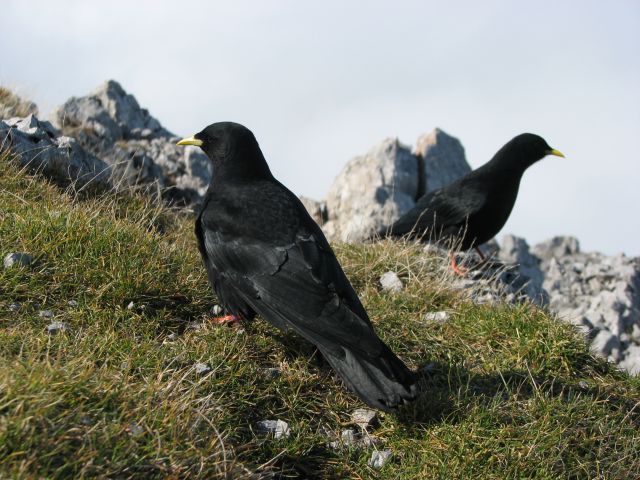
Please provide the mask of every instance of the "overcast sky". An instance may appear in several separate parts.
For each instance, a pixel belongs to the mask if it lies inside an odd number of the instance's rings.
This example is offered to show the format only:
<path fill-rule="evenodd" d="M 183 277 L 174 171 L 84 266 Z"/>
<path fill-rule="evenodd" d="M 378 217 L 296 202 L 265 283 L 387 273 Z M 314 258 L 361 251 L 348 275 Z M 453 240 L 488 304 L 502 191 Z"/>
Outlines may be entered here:
<path fill-rule="evenodd" d="M 390 135 L 411 146 L 419 135 L 438 126 L 462 141 L 472 168 L 484 164 L 507 140 L 524 131 L 538 133 L 568 158 L 548 157 L 526 172 L 514 211 L 503 232 L 524 236 L 531 244 L 558 234 L 573 234 L 580 239 L 583 249 L 640 255 L 640 160 L 637 149 L 640 136 L 640 1 L 387 1 L 167 1 L 58 1 L 2 0 L 0 81 L 38 103 L 43 117 L 69 97 L 85 95 L 108 78 L 115 79 L 170 130 L 180 135 L 193 134 L 214 121 L 230 120 L 242 123 L 254 131 L 275 175 L 296 193 L 322 199 L 344 163 Z"/>

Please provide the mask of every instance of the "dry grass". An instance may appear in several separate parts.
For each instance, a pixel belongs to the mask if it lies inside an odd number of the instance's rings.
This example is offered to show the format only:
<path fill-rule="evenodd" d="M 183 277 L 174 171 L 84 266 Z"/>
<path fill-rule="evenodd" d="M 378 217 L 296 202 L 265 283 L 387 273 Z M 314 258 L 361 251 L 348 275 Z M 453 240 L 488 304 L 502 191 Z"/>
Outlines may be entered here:
<path fill-rule="evenodd" d="M 24 117 L 30 114 L 37 114 L 38 110 L 35 104 L 29 101 L 24 100 L 7 88 L 0 86 L 0 119 L 15 117 Z"/>

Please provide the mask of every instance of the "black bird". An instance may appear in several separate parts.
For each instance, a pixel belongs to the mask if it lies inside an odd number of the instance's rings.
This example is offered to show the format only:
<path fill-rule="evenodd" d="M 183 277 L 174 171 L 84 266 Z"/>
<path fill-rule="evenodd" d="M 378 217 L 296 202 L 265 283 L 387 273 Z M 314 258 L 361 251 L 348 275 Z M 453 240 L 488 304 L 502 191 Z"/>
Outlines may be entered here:
<path fill-rule="evenodd" d="M 250 320 L 257 314 L 281 330 L 293 330 L 315 345 L 348 386 L 369 406 L 390 412 L 416 396 L 416 380 L 414 375 L 397 356 L 378 338 L 364 309 L 321 230 L 295 195 L 274 178 L 252 132 L 240 124 L 223 122 L 212 124 L 192 137 L 181 140 L 178 145 L 199 145 L 213 163 L 213 176 L 196 220 L 195 232 L 211 286 L 229 314 L 241 319 Z"/>
<path fill-rule="evenodd" d="M 550 147 L 544 139 L 535 134 L 525 133 L 515 137 L 501 148 L 489 162 L 446 186 L 428 193 L 420 198 L 414 207 L 389 227 L 379 232 L 379 236 L 384 236 L 417 238 L 422 240 L 435 241 L 445 240 L 458 242 L 461 250 L 475 248 L 484 260 L 484 256 L 478 246 L 494 237 L 506 223 L 515 203 L 521 178 L 527 168 L 547 155 L 564 156 L 561 152 Z M 456 264 L 454 255 L 450 254 L 453 268 L 459 274 L 463 273 Z"/>

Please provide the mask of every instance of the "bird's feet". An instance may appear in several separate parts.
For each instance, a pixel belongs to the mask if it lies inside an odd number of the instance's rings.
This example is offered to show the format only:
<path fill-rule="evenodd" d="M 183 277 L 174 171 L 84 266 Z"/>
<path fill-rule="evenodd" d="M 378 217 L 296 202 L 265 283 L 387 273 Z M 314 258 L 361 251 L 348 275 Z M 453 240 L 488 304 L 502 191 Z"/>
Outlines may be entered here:
<path fill-rule="evenodd" d="M 453 252 L 450 252 L 449 254 L 451 262 L 451 266 L 453 270 L 456 274 L 460 276 L 464 276 L 468 273 L 469 269 L 458 264 L 456 260 L 455 256 Z"/>
<path fill-rule="evenodd" d="M 223 316 L 212 317 L 208 319 L 212 323 L 219 325 L 233 325 L 239 323 L 240 319 L 234 315 L 225 315 Z"/>

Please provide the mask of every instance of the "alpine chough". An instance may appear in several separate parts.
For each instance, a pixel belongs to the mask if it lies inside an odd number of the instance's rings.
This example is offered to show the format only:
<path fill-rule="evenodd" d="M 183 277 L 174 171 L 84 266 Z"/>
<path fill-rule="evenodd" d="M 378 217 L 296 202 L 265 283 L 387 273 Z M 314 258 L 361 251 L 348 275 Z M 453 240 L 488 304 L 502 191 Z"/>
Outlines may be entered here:
<path fill-rule="evenodd" d="M 515 203 L 521 178 L 526 169 L 547 155 L 564 156 L 561 152 L 550 147 L 544 139 L 535 134 L 525 133 L 515 137 L 501 148 L 489 162 L 446 186 L 428 193 L 420 198 L 414 207 L 389 227 L 380 231 L 379 235 L 397 237 L 405 236 L 428 241 L 437 241 L 446 240 L 454 243 L 462 250 L 474 248 L 484 257 L 478 246 L 494 237 L 506 223 Z M 462 273 L 456 264 L 455 257 L 451 254 L 452 266 L 457 273 Z"/>
<path fill-rule="evenodd" d="M 316 346 L 323 356 L 354 392 L 369 406 L 390 412 L 416 396 L 416 377 L 405 365 L 377 336 L 365 310 L 321 230 L 295 195 L 274 178 L 252 132 L 240 124 L 228 122 L 213 123 L 192 137 L 179 141 L 178 145 L 198 145 L 213 162 L 213 175 L 196 220 L 195 230 L 201 255 L 213 289 L 229 314 L 248 321 L 258 314 L 274 326 L 284 330 L 293 330 Z"/>

